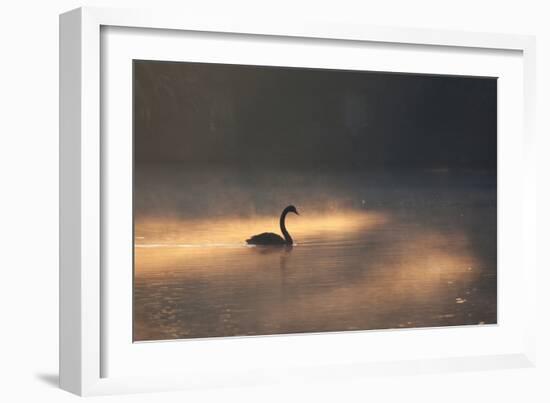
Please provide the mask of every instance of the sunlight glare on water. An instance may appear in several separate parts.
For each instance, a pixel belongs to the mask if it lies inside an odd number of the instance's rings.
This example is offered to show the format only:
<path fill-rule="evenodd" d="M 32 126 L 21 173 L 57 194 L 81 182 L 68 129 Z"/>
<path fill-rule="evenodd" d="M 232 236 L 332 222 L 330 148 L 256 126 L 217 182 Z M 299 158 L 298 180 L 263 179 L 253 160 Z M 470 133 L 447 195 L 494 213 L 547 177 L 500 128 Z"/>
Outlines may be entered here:
<path fill-rule="evenodd" d="M 136 233 L 136 247 L 194 247 L 241 246 L 246 244 L 245 240 L 251 235 L 263 232 L 271 232 L 280 233 L 278 217 L 260 217 L 244 218 L 236 217 L 213 219 L 180 220 L 172 218 L 166 219 L 147 219 L 138 221 Z M 344 233 L 347 238 L 354 233 L 372 229 L 383 224 L 387 219 L 382 213 L 350 212 L 346 213 L 338 212 L 331 214 L 308 214 L 302 211 L 300 216 L 288 215 L 286 221 L 287 227 L 291 232 L 296 244 L 300 238 L 305 242 L 312 242 L 321 240 L 325 238 L 333 239 Z"/>
<path fill-rule="evenodd" d="M 355 210 L 319 213 L 302 209 L 299 216 L 288 215 L 287 226 L 295 241 L 295 247 L 250 247 L 243 242 L 251 235 L 266 231 L 280 233 L 277 217 L 260 216 L 200 219 L 144 218 L 136 221 L 135 276 L 134 306 L 135 310 L 134 339 L 144 340 L 370 329 L 492 323 L 496 322 L 495 287 L 495 268 L 490 261 L 473 251 L 465 229 L 411 211 L 395 210 Z"/>

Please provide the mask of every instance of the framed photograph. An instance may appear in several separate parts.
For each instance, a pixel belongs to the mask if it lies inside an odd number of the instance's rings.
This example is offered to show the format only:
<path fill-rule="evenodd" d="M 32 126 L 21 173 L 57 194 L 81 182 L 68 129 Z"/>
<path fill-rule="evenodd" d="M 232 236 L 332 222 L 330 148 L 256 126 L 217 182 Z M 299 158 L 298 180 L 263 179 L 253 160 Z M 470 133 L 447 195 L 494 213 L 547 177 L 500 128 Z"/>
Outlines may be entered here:
<path fill-rule="evenodd" d="M 352 26 L 317 22 L 213 21 L 153 12 L 83 8 L 60 16 L 60 236 L 60 380 L 62 388 L 83 395 L 269 383 L 299 379 L 330 379 L 376 373 L 398 374 L 534 366 L 534 311 L 536 286 L 533 135 L 534 69 L 534 39 L 528 36 Z"/>

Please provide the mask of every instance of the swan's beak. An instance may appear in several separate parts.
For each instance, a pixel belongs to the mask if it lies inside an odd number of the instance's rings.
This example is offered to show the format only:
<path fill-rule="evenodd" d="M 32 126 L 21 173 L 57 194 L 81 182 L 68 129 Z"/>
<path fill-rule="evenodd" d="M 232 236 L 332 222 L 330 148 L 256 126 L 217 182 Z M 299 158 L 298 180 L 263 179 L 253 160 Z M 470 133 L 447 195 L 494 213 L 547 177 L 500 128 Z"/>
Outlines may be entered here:
<path fill-rule="evenodd" d="M 297 210 L 295 211 L 296 215 L 300 215 Z"/>

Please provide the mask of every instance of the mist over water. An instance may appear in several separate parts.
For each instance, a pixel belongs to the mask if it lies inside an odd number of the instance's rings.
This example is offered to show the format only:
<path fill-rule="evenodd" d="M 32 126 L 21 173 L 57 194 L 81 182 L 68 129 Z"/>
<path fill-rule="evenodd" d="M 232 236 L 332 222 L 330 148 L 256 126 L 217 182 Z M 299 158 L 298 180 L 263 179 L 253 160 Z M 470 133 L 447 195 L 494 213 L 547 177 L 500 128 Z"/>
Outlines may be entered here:
<path fill-rule="evenodd" d="M 177 164 L 141 164 L 136 166 L 134 197 L 135 233 L 134 335 L 135 341 L 186 338 L 373 329 L 496 323 L 496 176 L 494 172 L 455 170 L 380 171 L 264 170 L 255 174 L 253 169 L 204 169 Z M 287 204 L 295 204 L 300 214 L 287 217 L 287 227 L 295 242 L 294 247 L 251 247 L 244 243 L 249 236 L 266 231 L 279 233 L 279 213 Z"/>

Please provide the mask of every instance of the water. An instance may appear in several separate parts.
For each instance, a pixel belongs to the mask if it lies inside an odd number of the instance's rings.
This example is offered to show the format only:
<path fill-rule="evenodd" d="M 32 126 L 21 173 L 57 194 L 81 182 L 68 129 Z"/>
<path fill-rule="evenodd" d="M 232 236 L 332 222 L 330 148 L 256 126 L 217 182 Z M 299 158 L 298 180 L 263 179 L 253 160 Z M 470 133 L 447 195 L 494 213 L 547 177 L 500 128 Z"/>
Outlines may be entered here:
<path fill-rule="evenodd" d="M 135 341 L 228 336 L 485 324 L 496 323 L 496 191 L 494 175 L 476 172 L 454 174 L 447 172 L 389 175 L 322 174 L 284 177 L 276 184 L 261 177 L 245 177 L 241 174 L 198 174 L 178 172 L 171 177 L 151 169 L 137 176 L 134 300 L 134 337 Z M 293 247 L 250 247 L 243 242 L 251 235 L 267 231 L 279 233 L 278 213 L 290 201 L 297 206 L 301 216 L 288 215 L 287 226 L 296 243 Z"/>

